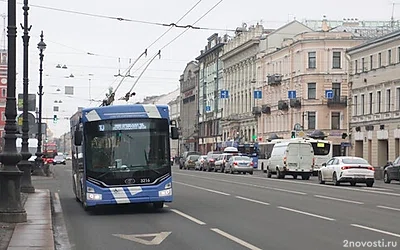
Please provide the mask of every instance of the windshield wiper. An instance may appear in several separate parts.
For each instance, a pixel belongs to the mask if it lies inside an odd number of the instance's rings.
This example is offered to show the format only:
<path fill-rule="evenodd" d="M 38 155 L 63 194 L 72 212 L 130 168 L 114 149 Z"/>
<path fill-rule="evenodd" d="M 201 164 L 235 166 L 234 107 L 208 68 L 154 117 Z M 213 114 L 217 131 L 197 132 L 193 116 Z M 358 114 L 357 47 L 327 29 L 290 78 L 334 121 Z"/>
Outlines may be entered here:
<path fill-rule="evenodd" d="M 130 165 L 130 168 L 143 168 L 145 170 L 149 170 L 154 172 L 158 174 L 162 174 L 160 172 L 152 168 L 148 165 L 147 166 L 139 165 Z"/>

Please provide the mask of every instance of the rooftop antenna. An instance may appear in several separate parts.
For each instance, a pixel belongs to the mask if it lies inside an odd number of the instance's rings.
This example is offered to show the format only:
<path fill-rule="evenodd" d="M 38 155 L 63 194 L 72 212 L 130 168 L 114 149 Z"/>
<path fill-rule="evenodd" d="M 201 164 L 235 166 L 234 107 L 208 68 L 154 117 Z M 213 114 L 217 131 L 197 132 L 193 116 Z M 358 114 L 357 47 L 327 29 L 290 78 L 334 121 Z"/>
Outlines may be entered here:
<path fill-rule="evenodd" d="M 118 70 L 118 74 L 113 76 L 117 77 L 121 76 L 121 77 L 124 75 L 121 75 L 120 70 L 121 66 L 120 62 L 120 58 L 118 58 L 119 67 Z"/>
<path fill-rule="evenodd" d="M 2 49 L 6 50 L 6 42 L 7 38 L 6 29 L 6 19 L 7 15 L 4 13 L 0 15 L 3 19 L 3 32 L 2 36 L 3 42 L 3 47 Z"/>
<path fill-rule="evenodd" d="M 395 26 L 394 25 L 394 21 L 395 23 L 394 17 L 395 5 L 396 5 L 400 4 L 400 3 L 393 2 L 392 4 L 392 8 L 391 23 L 391 27 Z"/>

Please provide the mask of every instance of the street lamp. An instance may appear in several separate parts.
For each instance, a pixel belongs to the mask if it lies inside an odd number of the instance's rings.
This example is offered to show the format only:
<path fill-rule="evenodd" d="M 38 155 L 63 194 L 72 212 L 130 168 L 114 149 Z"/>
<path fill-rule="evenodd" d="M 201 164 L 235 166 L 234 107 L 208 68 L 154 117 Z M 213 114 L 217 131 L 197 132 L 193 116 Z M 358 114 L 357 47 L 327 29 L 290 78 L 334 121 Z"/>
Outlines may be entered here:
<path fill-rule="evenodd" d="M 4 150 L 0 155 L 3 166 L 0 170 L 0 221 L 5 222 L 14 223 L 27 222 L 27 214 L 21 203 L 21 196 L 20 192 L 21 178 L 23 173 L 18 169 L 17 164 L 21 159 L 21 155 L 17 152 L 16 143 L 17 126 L 16 121 L 17 112 L 16 105 L 16 33 L 16 0 L 8 0 L 8 60 L 7 83 L 7 94 L 5 114 L 6 120 L 4 142 Z"/>
<path fill-rule="evenodd" d="M 30 27 L 28 27 L 28 12 L 29 8 L 28 4 L 28 0 L 24 0 L 23 11 L 24 9 L 24 25 L 22 26 L 24 30 L 23 41 L 23 99 L 23 113 L 22 136 L 22 142 L 21 151 L 22 161 L 18 165 L 19 169 L 24 173 L 21 180 L 21 192 L 28 193 L 34 193 L 35 189 L 32 184 L 31 175 L 31 171 L 32 165 L 29 159 L 31 157 L 31 153 L 29 151 L 29 145 L 28 141 L 29 137 L 28 106 L 29 78 L 29 73 L 28 68 L 29 62 L 28 58 L 29 54 L 29 35 Z"/>
<path fill-rule="evenodd" d="M 40 35 L 41 39 L 37 46 L 39 50 L 40 61 L 39 76 L 39 89 L 38 96 L 39 94 L 38 126 L 38 135 L 37 137 L 38 141 L 36 154 L 36 159 L 35 159 L 39 173 L 41 174 L 43 173 L 42 166 L 43 162 L 42 157 L 42 148 L 41 150 L 42 144 L 42 125 L 41 127 L 42 121 L 42 105 L 43 87 L 42 83 L 43 67 L 43 59 L 44 57 L 43 52 L 46 48 L 46 45 L 43 40 L 43 30 Z"/>

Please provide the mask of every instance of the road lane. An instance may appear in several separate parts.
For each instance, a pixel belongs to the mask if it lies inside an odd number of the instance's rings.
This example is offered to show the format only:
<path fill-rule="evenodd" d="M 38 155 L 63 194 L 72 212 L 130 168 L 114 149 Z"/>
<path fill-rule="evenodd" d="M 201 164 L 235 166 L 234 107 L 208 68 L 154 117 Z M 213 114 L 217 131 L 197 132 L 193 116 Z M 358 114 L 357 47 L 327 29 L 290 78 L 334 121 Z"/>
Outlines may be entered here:
<path fill-rule="evenodd" d="M 70 165 L 55 168 L 55 179 L 43 179 L 34 182 L 35 188 L 49 188 L 54 193 L 58 191 L 70 240 L 73 249 L 83 249 L 87 250 L 96 249 L 149 249 L 148 245 L 130 240 L 136 235 L 144 235 L 138 241 L 151 241 L 151 238 L 145 236 L 158 233 L 162 233 L 166 238 L 157 246 L 150 246 L 159 249 L 232 249 L 242 250 L 247 248 L 233 241 L 214 232 L 206 224 L 196 223 L 181 214 L 189 215 L 190 211 L 186 213 L 181 212 L 179 207 L 172 208 L 171 204 L 161 212 L 156 212 L 145 206 L 127 206 L 101 209 L 94 214 L 85 212 L 79 203 L 75 201 L 72 190 L 71 179 L 71 172 L 66 170 Z M 181 190 L 190 196 L 191 192 L 187 187 Z M 194 202 L 197 200 L 193 197 L 186 202 Z M 175 197 L 179 200 L 181 197 Z"/>
<path fill-rule="evenodd" d="M 375 232 L 355 228 L 345 221 L 332 221 L 325 218 L 319 218 L 307 213 L 308 207 L 299 208 L 295 210 L 288 205 L 281 209 L 275 206 L 267 204 L 262 204 L 244 199 L 239 199 L 234 196 L 235 190 L 232 191 L 230 196 L 222 195 L 205 191 L 205 190 L 192 187 L 189 194 L 187 190 L 189 187 L 181 185 L 175 185 L 175 195 L 178 197 L 171 207 L 179 207 L 180 210 L 186 212 L 190 211 L 190 215 L 200 220 L 205 222 L 212 228 L 217 228 L 225 232 L 262 249 L 342 249 L 344 240 L 360 241 L 364 239 L 375 239 L 390 238 Z M 203 180 L 196 181 L 192 180 L 179 178 L 180 182 L 190 181 L 195 186 L 200 186 Z M 220 184 L 213 182 L 213 189 L 227 191 L 223 186 L 228 184 Z M 245 190 L 241 197 L 249 196 L 254 190 Z M 268 202 L 265 198 L 261 198 L 256 201 Z M 275 196 L 280 197 L 281 193 L 275 191 Z M 253 189 L 250 187 L 239 187 L 239 189 Z M 262 190 L 257 192 L 270 192 Z M 249 199 L 256 200 L 254 197 Z M 285 194 L 289 196 L 292 194 Z"/>
<path fill-rule="evenodd" d="M 316 217 L 320 216 L 335 219 L 341 222 L 348 222 L 348 224 L 357 223 L 369 226 L 382 225 L 380 229 L 396 233 L 400 232 L 398 225 L 398 221 L 400 221 L 400 214 L 395 211 L 381 208 L 371 204 L 366 205 L 339 199 L 335 200 L 329 199 L 323 199 L 308 195 L 296 195 L 288 193 L 283 193 L 278 191 L 250 186 L 223 182 L 213 179 L 205 179 L 190 175 L 176 175 L 175 179 L 181 182 L 186 182 L 204 188 L 211 187 L 215 190 L 228 193 L 234 196 L 239 196 L 260 201 L 269 203 L 273 206 L 282 206 L 287 208 L 312 214 Z M 330 195 L 329 198 L 335 198 Z M 319 188 L 314 186 L 314 189 Z"/>
<path fill-rule="evenodd" d="M 223 182 L 246 186 L 261 186 L 260 188 L 275 190 L 281 189 L 290 191 L 304 193 L 308 195 L 319 195 L 341 199 L 345 199 L 364 203 L 368 204 L 381 205 L 396 207 L 400 206 L 400 193 L 381 191 L 364 189 L 360 187 L 341 186 L 323 185 L 306 181 L 286 180 L 268 179 L 268 178 L 239 175 L 233 175 L 217 173 L 207 173 L 195 171 L 179 171 L 174 171 L 175 176 L 191 176 L 200 179 L 218 180 L 219 182 Z"/>

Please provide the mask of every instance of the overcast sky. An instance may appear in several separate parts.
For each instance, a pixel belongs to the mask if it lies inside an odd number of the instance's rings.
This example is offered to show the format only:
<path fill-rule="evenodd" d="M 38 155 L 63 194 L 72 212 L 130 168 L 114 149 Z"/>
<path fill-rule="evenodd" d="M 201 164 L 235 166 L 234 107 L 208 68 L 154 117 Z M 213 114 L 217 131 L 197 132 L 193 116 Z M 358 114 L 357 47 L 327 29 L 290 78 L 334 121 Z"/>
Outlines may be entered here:
<path fill-rule="evenodd" d="M 324 14 L 331 20 L 341 20 L 345 18 L 357 18 L 361 20 L 391 20 L 393 0 L 340 0 L 332 1 L 310 0 L 287 0 L 279 1 L 257 0 L 224 0 L 200 20 L 195 26 L 208 29 L 196 30 L 191 29 L 164 48 L 163 47 L 185 30 L 174 28 L 153 45 L 149 46 L 166 31 L 168 27 L 138 22 L 137 21 L 171 24 L 178 20 L 194 6 L 198 5 L 178 24 L 183 25 L 192 24 L 221 0 L 148 0 L 144 1 L 134 0 L 70 0 L 66 1 L 52 0 L 30 0 L 29 22 L 32 26 L 29 52 L 30 70 L 30 93 L 37 93 L 39 60 L 37 46 L 43 29 L 47 47 L 44 60 L 44 117 L 52 117 L 56 113 L 60 118 L 69 117 L 80 107 L 98 106 L 100 102 L 90 102 L 88 97 L 98 100 L 103 99 L 109 86 L 116 87 L 121 78 L 114 77 L 120 67 L 122 75 L 129 65 L 129 58 L 133 62 L 147 47 L 149 56 L 143 58 L 134 67 L 130 74 L 138 77 L 145 63 L 161 49 L 161 59 L 155 58 L 134 89 L 138 95 L 134 99 L 139 102 L 146 96 L 171 92 L 179 87 L 179 78 L 187 63 L 197 57 L 206 44 L 206 39 L 214 33 L 225 34 L 239 26 L 244 22 L 250 25 L 260 22 L 267 28 L 278 28 L 294 18 L 300 21 L 307 19 L 321 19 Z M 22 92 L 22 30 L 18 26 L 18 66 L 17 92 Z M 56 125 L 48 120 L 50 129 L 57 135 L 61 135 L 69 130 L 68 120 L 61 120 Z M 133 85 L 135 78 L 129 78 L 124 81 L 116 94 L 117 98 L 123 96 Z M 22 0 L 18 0 L 17 9 L 17 23 L 23 22 Z M 64 95 L 64 86 L 74 86 L 76 93 L 72 96 Z M 7 14 L 7 0 L 0 0 L 0 14 Z M 53 113 L 54 101 L 62 101 L 59 112 Z M 396 5 L 394 15 L 397 20 L 400 15 L 400 5 Z M 119 17 L 132 20 L 122 21 L 98 16 Z M 56 64 L 66 65 L 69 69 L 57 69 Z M 3 47 L 4 35 L 1 36 L 1 48 Z M 73 73 L 74 78 L 66 78 Z M 117 58 L 121 58 L 120 65 Z"/>

